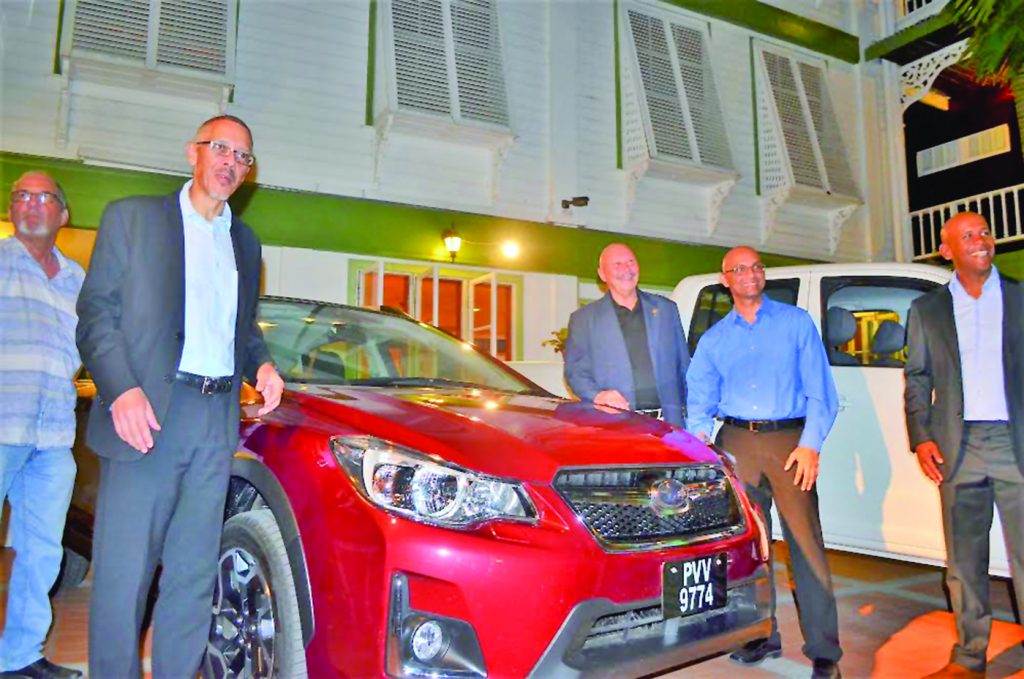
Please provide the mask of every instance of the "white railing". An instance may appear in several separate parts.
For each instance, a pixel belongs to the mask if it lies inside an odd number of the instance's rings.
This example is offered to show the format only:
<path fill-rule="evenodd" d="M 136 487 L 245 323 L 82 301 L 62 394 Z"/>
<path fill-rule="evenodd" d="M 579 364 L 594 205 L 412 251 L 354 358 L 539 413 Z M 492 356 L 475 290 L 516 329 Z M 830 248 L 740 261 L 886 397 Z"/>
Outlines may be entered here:
<path fill-rule="evenodd" d="M 914 260 L 926 260 L 938 256 L 941 225 L 958 212 L 970 211 L 982 214 L 988 222 L 997 244 L 1024 240 L 1024 183 L 1022 183 L 915 211 L 910 213 L 910 226 L 913 243 Z"/>
<path fill-rule="evenodd" d="M 949 0 L 897 0 L 897 14 L 893 33 L 897 32 L 911 25 L 915 24 L 939 13 Z"/>

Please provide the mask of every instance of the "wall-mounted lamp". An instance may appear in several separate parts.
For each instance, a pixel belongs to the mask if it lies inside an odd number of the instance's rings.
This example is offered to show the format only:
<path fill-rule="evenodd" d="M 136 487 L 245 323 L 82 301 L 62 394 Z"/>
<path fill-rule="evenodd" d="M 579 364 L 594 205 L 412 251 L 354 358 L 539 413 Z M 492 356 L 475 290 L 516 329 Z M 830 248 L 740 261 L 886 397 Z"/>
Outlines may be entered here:
<path fill-rule="evenodd" d="M 589 203 L 589 196 L 576 196 L 569 199 L 561 199 L 561 205 L 562 209 L 568 209 L 571 207 L 586 207 Z"/>
<path fill-rule="evenodd" d="M 445 230 L 442 234 L 442 238 L 446 249 L 447 250 L 452 262 L 454 261 L 463 241 L 454 228 Z"/>

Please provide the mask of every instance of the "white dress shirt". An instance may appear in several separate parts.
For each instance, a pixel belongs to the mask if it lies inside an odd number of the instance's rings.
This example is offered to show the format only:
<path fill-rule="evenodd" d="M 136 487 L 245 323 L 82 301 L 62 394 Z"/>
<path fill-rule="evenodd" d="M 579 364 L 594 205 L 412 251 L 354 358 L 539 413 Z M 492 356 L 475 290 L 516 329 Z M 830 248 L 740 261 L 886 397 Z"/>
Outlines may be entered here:
<path fill-rule="evenodd" d="M 1003 308 L 1001 283 L 997 268 L 993 266 L 990 274 L 983 286 L 981 296 L 976 299 L 967 293 L 955 274 L 950 282 L 949 287 L 953 300 L 953 309 L 960 355 L 964 404 L 964 421 L 1008 421 L 1009 417 L 1005 389 L 1003 359 Z"/>
<path fill-rule="evenodd" d="M 189 198 L 191 180 L 184 185 L 179 195 L 184 231 L 185 277 L 185 304 L 184 343 L 179 370 L 199 375 L 214 377 L 230 376 L 234 374 L 234 348 L 238 298 L 238 278 L 230 230 L 233 216 L 226 202 L 222 213 L 209 222 L 196 211 Z"/>

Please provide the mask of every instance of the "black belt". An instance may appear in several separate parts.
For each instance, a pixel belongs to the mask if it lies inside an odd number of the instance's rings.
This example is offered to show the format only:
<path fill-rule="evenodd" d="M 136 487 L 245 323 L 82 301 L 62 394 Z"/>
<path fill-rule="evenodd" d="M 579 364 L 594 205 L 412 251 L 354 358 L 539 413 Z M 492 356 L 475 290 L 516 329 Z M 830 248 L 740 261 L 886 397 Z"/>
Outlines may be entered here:
<path fill-rule="evenodd" d="M 210 395 L 231 392 L 233 385 L 233 376 L 217 377 L 211 377 L 194 374 L 178 370 L 176 373 L 175 380 L 187 386 L 198 389 L 203 395 Z"/>
<path fill-rule="evenodd" d="M 803 427 L 806 419 L 802 417 L 796 418 L 773 420 L 746 420 L 729 417 L 722 417 L 723 423 L 732 426 L 747 430 L 753 432 L 769 432 L 782 430 L 797 429 Z"/>
<path fill-rule="evenodd" d="M 662 408 L 649 408 L 647 409 L 636 409 L 635 412 L 641 414 L 645 415 L 659 419 L 663 419 L 663 412 Z"/>

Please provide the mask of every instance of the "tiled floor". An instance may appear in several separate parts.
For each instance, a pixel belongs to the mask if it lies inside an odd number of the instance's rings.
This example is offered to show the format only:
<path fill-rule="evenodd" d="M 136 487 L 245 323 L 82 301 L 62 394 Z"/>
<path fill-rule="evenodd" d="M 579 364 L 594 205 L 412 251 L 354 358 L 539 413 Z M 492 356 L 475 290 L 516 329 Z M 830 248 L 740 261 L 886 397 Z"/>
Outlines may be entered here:
<path fill-rule="evenodd" d="M 840 618 L 840 632 L 845 654 L 841 664 L 845 677 L 919 678 L 944 666 L 955 637 L 952 615 L 946 613 L 939 569 L 832 552 L 829 557 L 832 565 Z M 784 657 L 768 661 L 756 668 L 744 670 L 733 665 L 723 656 L 671 672 L 662 679 L 742 677 L 752 679 L 775 677 L 808 677 L 811 665 L 799 652 L 802 642 L 792 598 L 788 595 L 783 546 L 775 577 L 780 588 L 779 619 L 784 645 Z M 54 662 L 86 669 L 89 580 L 82 587 L 55 597 L 55 623 L 45 651 Z M 995 580 L 991 591 L 995 615 L 989 652 L 989 677 L 1024 679 L 1024 628 L 1013 623 L 1008 588 L 1004 581 Z M 8 548 L 0 551 L 0 587 L 5 593 L 13 553 Z M 2 594 L 1 617 L 5 611 L 6 595 Z"/>

